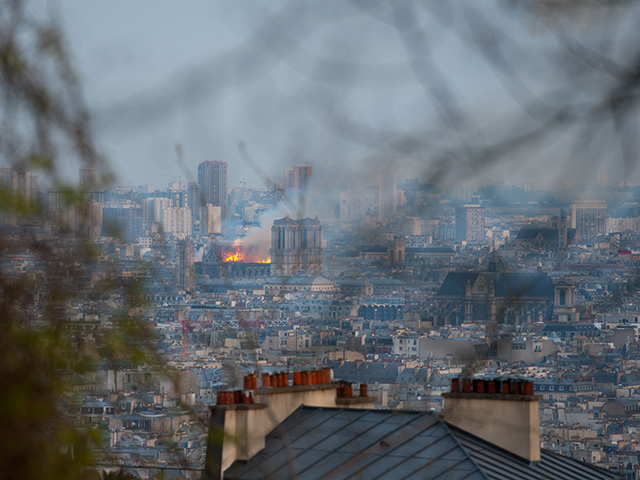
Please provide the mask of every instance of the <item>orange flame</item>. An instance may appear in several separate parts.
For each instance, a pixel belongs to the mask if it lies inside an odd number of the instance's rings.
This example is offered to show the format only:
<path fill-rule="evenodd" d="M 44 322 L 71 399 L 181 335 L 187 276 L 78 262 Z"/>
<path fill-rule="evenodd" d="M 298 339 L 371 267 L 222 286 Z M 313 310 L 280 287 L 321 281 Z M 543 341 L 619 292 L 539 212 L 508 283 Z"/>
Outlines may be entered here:
<path fill-rule="evenodd" d="M 271 258 L 267 257 L 266 259 L 260 258 L 254 258 L 258 255 L 254 255 L 248 250 L 236 245 L 232 251 L 222 252 L 222 262 L 230 262 L 253 263 L 271 263 Z"/>

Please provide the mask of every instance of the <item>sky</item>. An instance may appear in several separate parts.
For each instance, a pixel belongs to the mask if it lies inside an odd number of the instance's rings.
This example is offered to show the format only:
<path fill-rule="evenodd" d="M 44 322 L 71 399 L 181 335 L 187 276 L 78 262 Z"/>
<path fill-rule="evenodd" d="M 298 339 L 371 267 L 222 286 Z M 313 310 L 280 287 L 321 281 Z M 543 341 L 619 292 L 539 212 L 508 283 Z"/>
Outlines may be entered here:
<path fill-rule="evenodd" d="M 504 8 L 505 2 L 427 2 L 347 1 L 325 0 L 321 2 L 192 0 L 188 2 L 127 1 L 81 2 L 74 0 L 45 0 L 47 13 L 62 26 L 93 117 L 93 128 L 99 147 L 106 153 L 118 176 L 117 184 L 165 186 L 173 177 L 193 182 L 200 161 L 221 160 L 229 162 L 229 185 L 264 186 L 267 180 L 282 182 L 284 167 L 297 164 L 312 164 L 315 187 L 321 191 L 341 190 L 354 183 L 376 183 L 380 165 L 394 164 L 399 170 L 398 178 L 415 177 L 449 186 L 457 182 L 483 184 L 495 181 L 545 183 L 588 182 L 601 170 L 620 165 L 620 145 L 611 145 L 612 126 L 603 120 L 596 131 L 567 128 L 563 122 L 548 124 L 554 109 L 567 103 L 567 91 L 589 101 L 608 85 L 602 74 L 579 69 L 557 46 L 559 32 L 597 51 L 608 51 L 607 34 L 612 28 L 621 36 L 628 35 L 620 16 L 597 15 L 586 21 L 557 24 L 516 8 Z M 491 146 L 543 127 L 543 134 L 519 149 L 497 150 Z M 182 162 L 177 158 L 176 143 L 182 147 Z M 635 164 L 624 175 L 635 174 Z"/>

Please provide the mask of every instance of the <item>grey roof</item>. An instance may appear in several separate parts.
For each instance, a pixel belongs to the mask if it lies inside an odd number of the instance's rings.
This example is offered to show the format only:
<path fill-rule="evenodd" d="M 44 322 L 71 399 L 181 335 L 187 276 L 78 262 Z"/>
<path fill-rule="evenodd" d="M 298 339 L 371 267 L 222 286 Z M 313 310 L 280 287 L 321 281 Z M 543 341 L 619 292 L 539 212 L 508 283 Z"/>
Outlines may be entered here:
<path fill-rule="evenodd" d="M 395 383 L 398 375 L 398 364 L 385 364 L 382 362 L 373 362 L 369 361 L 363 362 L 352 362 L 348 361 L 340 365 L 333 367 L 335 378 L 343 380 L 366 383 Z"/>
<path fill-rule="evenodd" d="M 589 333 L 596 334 L 601 331 L 592 323 L 550 323 L 545 325 L 541 332 L 546 333 L 550 333 L 555 332 L 559 333 L 566 332 L 570 332 Z"/>
<path fill-rule="evenodd" d="M 302 406 L 266 437 L 266 448 L 248 461 L 236 461 L 224 474 L 225 479 L 297 478 L 312 479 L 326 478 L 337 479 L 428 479 L 432 480 L 529 479 L 553 478 L 591 480 L 620 478 L 613 473 L 546 451 L 542 452 L 541 461 L 533 464 L 475 436 L 451 426 L 432 413 L 418 412 L 307 407 Z"/>
<path fill-rule="evenodd" d="M 467 281 L 472 287 L 479 275 L 482 276 L 488 284 L 493 282 L 495 289 L 495 297 L 512 298 L 527 297 L 553 299 L 554 295 L 554 288 L 553 281 L 549 275 L 542 273 L 524 273 L 460 272 L 450 272 L 441 286 L 437 293 L 438 296 L 465 296 Z"/>
<path fill-rule="evenodd" d="M 540 234 L 544 239 L 548 241 L 553 240 L 557 241 L 559 234 L 559 230 L 552 228 L 530 227 L 522 227 L 518 232 L 516 239 L 519 240 L 533 240 Z"/>
<path fill-rule="evenodd" d="M 332 479 L 420 478 L 460 480 L 485 479 L 474 462 L 469 459 L 444 422 L 432 415 L 415 412 L 398 412 L 370 410 L 301 407 L 285 420 L 278 429 L 267 436 L 265 449 L 248 462 L 237 462 L 224 473 L 224 479 L 293 478 L 317 479 L 325 476 Z"/>
<path fill-rule="evenodd" d="M 469 456 L 483 472 L 486 478 L 491 480 L 516 479 L 568 479 L 583 480 L 616 479 L 622 478 L 615 473 L 542 449 L 540 462 L 531 463 L 524 460 L 498 447 L 456 427 L 450 426 L 450 430 Z"/>

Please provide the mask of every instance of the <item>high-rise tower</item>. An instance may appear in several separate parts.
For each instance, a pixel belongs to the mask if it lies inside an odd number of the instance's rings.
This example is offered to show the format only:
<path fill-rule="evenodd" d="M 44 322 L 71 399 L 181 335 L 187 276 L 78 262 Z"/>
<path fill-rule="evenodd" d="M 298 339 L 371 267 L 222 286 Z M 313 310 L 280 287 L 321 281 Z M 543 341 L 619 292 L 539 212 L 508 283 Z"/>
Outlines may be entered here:
<path fill-rule="evenodd" d="M 227 162 L 215 161 L 205 161 L 200 164 L 198 168 L 198 182 L 200 186 L 202 201 L 201 205 L 210 204 L 221 207 L 222 219 L 228 218 L 227 172 Z"/>
<path fill-rule="evenodd" d="M 582 240 L 592 238 L 599 235 L 605 235 L 607 228 L 607 205 L 605 201 L 587 200 L 571 203 L 571 227 L 576 229 L 576 234 L 578 238 Z"/>
<path fill-rule="evenodd" d="M 396 175 L 396 170 L 392 167 L 387 167 L 379 174 L 378 213 L 378 220 L 382 221 L 390 219 L 396 214 L 396 209 L 397 201 L 396 196 L 397 192 Z"/>
<path fill-rule="evenodd" d="M 94 192 L 97 188 L 97 173 L 95 168 L 88 168 L 81 168 L 79 171 L 79 187 L 81 191 L 86 192 Z"/>
<path fill-rule="evenodd" d="M 479 205 L 464 205 L 462 206 L 456 207 L 455 214 L 456 235 L 458 239 L 471 242 L 477 242 L 482 241 L 485 237 L 485 208 Z"/>
<path fill-rule="evenodd" d="M 307 189 L 309 181 L 312 176 L 312 165 L 297 165 L 285 169 L 285 183 L 284 185 L 285 191 L 294 190 L 303 191 Z"/>

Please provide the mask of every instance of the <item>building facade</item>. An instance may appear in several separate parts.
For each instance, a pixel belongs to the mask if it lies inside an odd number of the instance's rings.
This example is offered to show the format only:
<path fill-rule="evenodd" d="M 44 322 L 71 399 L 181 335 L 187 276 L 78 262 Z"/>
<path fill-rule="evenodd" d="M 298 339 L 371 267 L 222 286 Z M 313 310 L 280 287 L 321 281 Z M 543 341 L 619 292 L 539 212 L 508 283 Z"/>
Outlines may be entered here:
<path fill-rule="evenodd" d="M 215 161 L 205 161 L 200 164 L 198 168 L 198 181 L 203 205 L 210 204 L 221 207 L 222 217 L 224 219 L 228 218 L 227 169 L 228 166 L 227 162 Z"/>
<path fill-rule="evenodd" d="M 597 201 L 587 200 L 574 203 L 571 206 L 571 227 L 576 229 L 576 236 L 581 240 L 592 238 L 601 235 L 607 234 L 607 204 L 603 201 Z"/>
<path fill-rule="evenodd" d="M 458 239 L 469 242 L 481 242 L 485 237 L 485 208 L 479 205 L 463 205 L 456 208 L 455 214 L 456 236 Z"/>
<path fill-rule="evenodd" d="M 312 275 L 322 275 L 322 233 L 320 221 L 308 218 L 297 220 L 286 217 L 275 221 L 272 228 L 271 251 L 271 275 L 285 276 L 301 274 Z"/>
<path fill-rule="evenodd" d="M 179 290 L 183 290 L 191 293 L 195 292 L 195 278 L 196 274 L 195 270 L 194 253 L 194 244 L 189 240 L 177 241 L 176 252 L 176 264 L 177 286 Z"/>
<path fill-rule="evenodd" d="M 308 188 L 309 182 L 312 175 L 312 165 L 297 165 L 285 169 L 285 179 L 284 186 L 285 192 L 292 190 L 304 191 Z"/>

